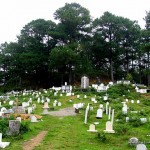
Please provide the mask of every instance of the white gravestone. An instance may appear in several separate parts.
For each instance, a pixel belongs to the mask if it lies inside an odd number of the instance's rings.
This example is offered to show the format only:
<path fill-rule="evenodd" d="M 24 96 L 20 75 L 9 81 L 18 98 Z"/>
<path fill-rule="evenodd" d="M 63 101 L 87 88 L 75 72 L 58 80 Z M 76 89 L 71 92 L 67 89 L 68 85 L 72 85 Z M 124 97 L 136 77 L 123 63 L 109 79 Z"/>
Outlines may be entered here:
<path fill-rule="evenodd" d="M 38 122 L 36 117 L 33 115 L 31 117 L 30 115 L 31 121 L 32 122 Z"/>
<path fill-rule="evenodd" d="M 9 146 L 10 142 L 2 142 L 2 133 L 0 133 L 0 148 L 4 148 L 8 146 Z"/>
<path fill-rule="evenodd" d="M 106 115 L 108 115 L 108 110 L 109 102 L 106 102 Z"/>
<path fill-rule="evenodd" d="M 102 118 L 103 114 L 103 109 L 98 109 L 97 111 L 96 118 L 98 119 Z"/>
<path fill-rule="evenodd" d="M 127 105 L 125 105 L 124 107 L 123 105 L 122 112 L 123 114 L 127 114 Z"/>
<path fill-rule="evenodd" d="M 111 121 L 107 121 L 106 124 L 106 130 L 103 131 L 106 133 L 115 133 L 114 129 L 113 131 L 113 126 Z"/>
<path fill-rule="evenodd" d="M 110 120 L 111 116 L 111 107 L 109 107 L 109 111 L 108 120 Z"/>
<path fill-rule="evenodd" d="M 62 104 L 61 102 L 58 102 L 58 103 L 59 108 Z"/>
<path fill-rule="evenodd" d="M 97 132 L 97 130 L 95 130 L 95 125 L 94 124 L 90 124 L 89 128 L 90 129 L 86 131 L 91 132 Z"/>
<path fill-rule="evenodd" d="M 87 124 L 87 120 L 89 108 L 89 104 L 86 108 L 85 114 L 85 118 L 84 123 Z"/>

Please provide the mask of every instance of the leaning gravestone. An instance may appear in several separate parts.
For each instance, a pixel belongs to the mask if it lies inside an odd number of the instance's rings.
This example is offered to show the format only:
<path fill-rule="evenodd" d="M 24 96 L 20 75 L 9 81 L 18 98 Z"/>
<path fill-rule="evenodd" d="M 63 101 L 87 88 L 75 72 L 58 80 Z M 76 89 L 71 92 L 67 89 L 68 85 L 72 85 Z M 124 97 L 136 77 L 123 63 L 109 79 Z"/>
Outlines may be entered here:
<path fill-rule="evenodd" d="M 15 135 L 19 134 L 20 130 L 20 121 L 16 120 L 9 120 L 9 129 L 7 135 Z"/>
<path fill-rule="evenodd" d="M 81 89 L 87 89 L 89 86 L 89 78 L 85 76 L 84 75 L 81 79 Z"/>

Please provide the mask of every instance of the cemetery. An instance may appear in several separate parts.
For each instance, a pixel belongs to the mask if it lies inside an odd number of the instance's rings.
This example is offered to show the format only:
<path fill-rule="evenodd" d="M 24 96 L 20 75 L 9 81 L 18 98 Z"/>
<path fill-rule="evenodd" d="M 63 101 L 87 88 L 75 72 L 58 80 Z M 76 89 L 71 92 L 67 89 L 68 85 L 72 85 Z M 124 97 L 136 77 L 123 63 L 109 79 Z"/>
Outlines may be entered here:
<path fill-rule="evenodd" d="M 141 28 L 137 20 L 131 20 L 123 16 L 118 16 L 106 10 L 102 15 L 97 18 L 91 15 L 89 10 L 74 1 L 70 3 L 65 3 L 63 7 L 57 9 L 53 15 L 54 19 L 50 20 L 44 19 L 41 15 L 28 23 L 17 34 L 15 42 L 5 42 L 0 45 L 0 149 L 13 150 L 146 150 L 150 149 L 150 50 L 150 11 L 144 10 L 145 14 L 142 18 L 145 22 L 145 28 Z M 47 15 L 49 14 L 42 10 L 42 4 L 38 12 L 34 11 L 39 1 L 35 2 L 25 5 L 21 2 L 12 2 L 16 7 L 9 7 L 17 10 L 11 12 L 21 11 L 14 16 L 22 15 L 22 5 L 31 15 L 26 17 L 20 17 L 24 19 L 33 16 L 26 6 L 30 6 L 37 15 L 40 10 Z M 15 21 L 15 26 L 19 25 L 22 19 L 17 22 Z M 92 5 L 94 8 L 96 3 L 92 1 Z M 132 5 L 126 2 L 128 8 Z M 40 2 L 43 4 L 48 6 L 46 2 Z M 121 2 L 113 3 L 117 6 Z M 1 11 L 8 10 L 8 4 L 6 8 Z M 54 8 L 52 1 L 50 6 Z M 137 3 L 132 3 L 134 7 Z M 117 10 L 122 10 L 119 6 Z M 6 31 L 4 30 L 5 35 L 7 35 Z M 8 25 L 10 27 L 10 19 Z M 21 7 L 18 7 L 20 3 Z"/>
<path fill-rule="evenodd" d="M 18 150 L 25 149 L 24 143 L 29 141 L 44 131 L 45 133 L 39 144 L 38 142 L 33 148 L 36 149 L 69 149 L 67 150 L 76 149 L 83 149 L 96 150 L 101 149 L 108 150 L 112 149 L 117 150 L 145 150 L 150 148 L 150 113 L 149 109 L 150 103 L 150 93 L 143 93 L 138 92 L 136 87 L 130 83 L 128 84 L 124 83 L 102 84 L 101 85 L 101 90 L 96 91 L 100 87 L 95 84 L 93 85 L 89 83 L 89 79 L 81 79 L 81 84 L 77 89 L 77 87 L 65 84 L 65 87 L 72 87 L 68 90 L 64 90 L 64 88 L 54 87 L 40 91 L 29 90 L 8 92 L 0 96 L 0 148 L 11 149 L 11 150 L 16 149 Z M 102 89 L 105 86 L 106 91 Z"/>

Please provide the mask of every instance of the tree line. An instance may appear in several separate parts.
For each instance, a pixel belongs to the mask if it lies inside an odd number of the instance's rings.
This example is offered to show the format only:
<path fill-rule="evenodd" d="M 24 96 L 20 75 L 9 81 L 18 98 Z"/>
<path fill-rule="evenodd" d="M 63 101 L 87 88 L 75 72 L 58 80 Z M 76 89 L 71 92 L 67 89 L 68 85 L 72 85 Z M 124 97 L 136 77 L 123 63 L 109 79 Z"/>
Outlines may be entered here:
<path fill-rule="evenodd" d="M 0 46 L 0 82 L 2 86 L 24 87 L 40 88 L 41 87 L 47 88 L 53 85 L 61 85 L 66 81 L 73 85 L 81 76 L 85 74 L 92 78 L 103 76 L 107 76 L 112 82 L 122 78 L 131 80 L 134 82 L 150 85 L 150 12 L 146 12 L 146 16 L 144 18 L 146 24 L 145 29 L 141 29 L 137 21 L 133 21 L 127 18 L 115 15 L 109 12 L 105 12 L 101 17 L 94 19 L 90 16 L 89 10 L 76 3 L 66 3 L 64 7 L 62 7 L 55 11 L 54 18 L 58 23 L 48 20 L 40 19 L 34 20 L 25 25 L 21 31 L 19 36 L 17 36 L 17 42 L 3 43 Z"/>

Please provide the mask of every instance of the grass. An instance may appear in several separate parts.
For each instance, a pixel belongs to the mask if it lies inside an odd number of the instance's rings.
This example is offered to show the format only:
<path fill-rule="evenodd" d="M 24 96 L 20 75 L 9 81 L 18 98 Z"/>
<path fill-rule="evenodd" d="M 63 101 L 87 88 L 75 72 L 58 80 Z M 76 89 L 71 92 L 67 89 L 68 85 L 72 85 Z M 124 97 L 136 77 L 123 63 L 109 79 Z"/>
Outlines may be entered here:
<path fill-rule="evenodd" d="M 99 100 L 97 104 L 93 104 L 90 100 L 90 98 L 95 96 L 95 93 L 87 93 L 87 98 L 85 99 L 83 98 L 86 93 L 81 93 L 81 99 L 74 98 L 72 103 L 69 102 L 70 97 L 62 96 L 53 97 L 51 93 L 43 94 L 49 97 L 51 101 L 49 106 L 52 107 L 52 102 L 56 99 L 62 103 L 62 107 L 56 107 L 55 110 L 59 110 L 59 109 L 73 106 L 73 102 L 74 103 L 84 102 L 86 107 L 88 103 L 92 103 L 94 110 L 89 113 L 88 120 L 87 124 L 84 124 L 85 108 L 81 109 L 79 114 L 75 116 L 60 117 L 56 117 L 48 115 L 43 115 L 42 120 L 44 120 L 37 123 L 30 123 L 30 131 L 24 134 L 19 137 L 8 137 L 3 139 L 3 141 L 10 141 L 11 145 L 4 149 L 9 150 L 22 150 L 22 146 L 23 142 L 31 139 L 36 136 L 39 132 L 45 130 L 49 132 L 45 137 L 42 142 L 37 145 L 33 150 L 100 150 L 98 149 L 105 150 L 135 150 L 135 147 L 129 146 L 128 142 L 131 137 L 137 137 L 141 141 L 149 142 L 150 140 L 147 134 L 150 134 L 150 121 L 144 124 L 140 124 L 134 125 L 135 122 L 131 123 L 125 123 L 125 117 L 121 113 L 122 104 L 120 102 L 124 99 L 120 96 L 118 101 L 114 97 L 115 93 L 111 99 L 111 93 L 109 96 L 110 105 L 115 109 L 114 130 L 117 132 L 114 134 L 108 134 L 104 133 L 106 122 L 108 120 L 108 116 L 107 116 L 104 111 L 102 119 L 96 119 L 96 112 L 100 104 L 104 104 L 105 108 L 105 103 L 102 98 L 98 98 Z M 128 109 L 128 115 L 131 116 L 144 117 L 148 118 L 150 115 L 149 109 L 150 99 L 150 94 L 147 94 L 146 97 L 141 95 L 139 99 L 141 100 L 140 104 L 133 104 L 129 103 L 127 104 L 130 109 L 140 111 L 143 109 L 143 113 L 134 114 L 130 114 Z M 43 104 L 37 104 L 37 98 L 33 97 L 33 103 L 35 103 L 37 107 L 34 113 L 40 115 L 43 111 Z M 94 122 L 100 122 L 96 126 L 96 130 L 98 130 L 98 133 L 93 133 L 87 132 L 89 125 Z M 33 96 L 31 95 L 24 97 L 21 95 L 18 100 L 23 101 L 25 97 L 27 99 Z M 132 94 L 132 99 L 137 100 L 133 98 L 137 93 L 133 93 L 128 95 L 129 98 Z M 147 148 L 150 148 L 150 144 L 146 144 Z M 117 117 L 119 117 L 120 121 L 116 122 Z"/>

